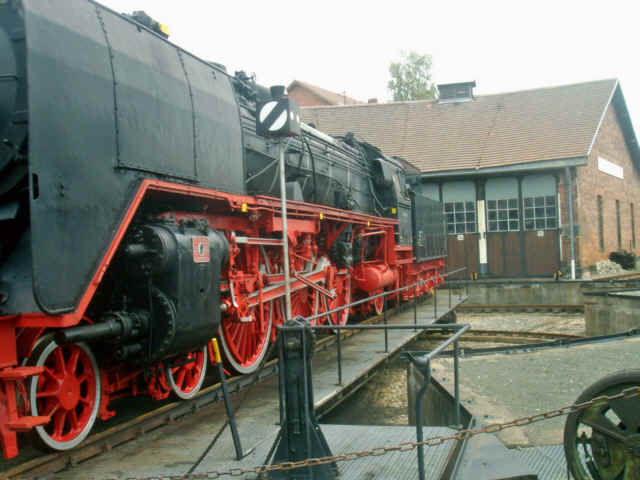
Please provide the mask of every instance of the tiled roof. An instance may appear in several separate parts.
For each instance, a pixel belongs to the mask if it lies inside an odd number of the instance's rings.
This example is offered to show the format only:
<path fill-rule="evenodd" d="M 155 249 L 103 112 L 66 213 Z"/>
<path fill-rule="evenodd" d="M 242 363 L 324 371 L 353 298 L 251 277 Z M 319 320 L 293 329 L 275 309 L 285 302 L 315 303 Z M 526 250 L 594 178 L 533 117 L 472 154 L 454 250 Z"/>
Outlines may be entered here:
<path fill-rule="evenodd" d="M 294 88 L 298 87 L 306 89 L 324 100 L 331 105 L 346 105 L 359 104 L 362 103 L 348 96 L 336 93 L 308 83 L 297 80 L 295 80 L 288 86 L 287 91 L 291 92 Z"/>
<path fill-rule="evenodd" d="M 332 135 L 343 135 L 350 131 L 358 137 L 380 148 L 385 154 L 403 157 L 424 172 L 437 171 L 478 169 L 549 160 L 574 158 L 588 155 L 602 117 L 618 85 L 617 80 L 609 79 L 584 83 L 499 94 L 479 96 L 468 102 L 439 104 L 435 101 L 419 101 L 323 107 L 309 107 L 301 109 L 303 120 Z"/>

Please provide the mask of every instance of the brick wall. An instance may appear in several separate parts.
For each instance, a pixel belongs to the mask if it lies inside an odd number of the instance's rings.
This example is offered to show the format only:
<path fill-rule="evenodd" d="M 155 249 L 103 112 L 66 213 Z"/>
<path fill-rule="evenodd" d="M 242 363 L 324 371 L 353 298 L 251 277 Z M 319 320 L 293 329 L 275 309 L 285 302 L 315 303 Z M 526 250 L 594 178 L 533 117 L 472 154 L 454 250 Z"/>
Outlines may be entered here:
<path fill-rule="evenodd" d="M 587 165 L 582 167 L 577 167 L 576 221 L 579 225 L 580 263 L 583 267 L 591 265 L 600 260 L 608 258 L 610 252 L 618 250 L 616 206 L 616 200 L 620 200 L 620 215 L 622 250 L 633 250 L 636 254 L 640 253 L 640 175 L 637 167 L 633 163 L 617 118 L 615 107 L 612 103 L 607 110 Z M 598 157 L 602 157 L 623 168 L 623 180 L 598 170 Z M 603 205 L 604 250 L 600 251 L 598 230 L 597 195 L 602 195 Z M 636 248 L 632 249 L 630 203 L 634 204 Z"/>

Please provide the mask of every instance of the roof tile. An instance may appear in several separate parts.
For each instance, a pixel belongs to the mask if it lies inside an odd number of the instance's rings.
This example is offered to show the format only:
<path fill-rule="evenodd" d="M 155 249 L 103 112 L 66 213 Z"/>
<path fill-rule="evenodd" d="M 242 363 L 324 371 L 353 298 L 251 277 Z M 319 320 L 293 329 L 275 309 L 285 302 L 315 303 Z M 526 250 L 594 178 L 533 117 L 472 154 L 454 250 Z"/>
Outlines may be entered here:
<path fill-rule="evenodd" d="M 439 104 L 435 101 L 420 101 L 314 107 L 301 108 L 303 120 L 332 135 L 343 135 L 350 131 L 360 138 L 381 148 L 386 154 L 403 157 L 423 172 L 483 168 L 556 159 L 574 158 L 587 155 L 601 118 L 617 85 L 617 80 L 610 79 L 577 84 L 482 96 L 478 96 L 471 102 Z"/>

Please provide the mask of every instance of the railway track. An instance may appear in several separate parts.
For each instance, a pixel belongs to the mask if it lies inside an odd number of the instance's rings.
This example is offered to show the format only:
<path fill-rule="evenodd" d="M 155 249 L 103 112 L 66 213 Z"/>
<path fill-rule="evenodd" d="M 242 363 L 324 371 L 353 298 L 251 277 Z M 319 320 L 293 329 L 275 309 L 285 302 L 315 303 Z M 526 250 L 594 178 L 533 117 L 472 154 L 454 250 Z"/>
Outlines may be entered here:
<path fill-rule="evenodd" d="M 539 312 L 567 313 L 572 312 L 584 312 L 584 305 L 580 304 L 548 304 L 544 305 L 536 304 L 522 304 L 518 305 L 514 304 L 462 304 L 456 309 L 460 312 L 485 312 L 489 313 L 500 312 L 524 312 L 528 313 Z"/>
<path fill-rule="evenodd" d="M 83 445 L 72 451 L 47 454 L 29 459 L 0 473 L 0 477 L 9 479 L 40 476 L 50 474 L 80 463 L 110 450 L 118 445 L 137 438 L 155 429 L 168 425 L 212 407 L 223 398 L 221 384 L 217 383 L 203 389 L 196 397 L 190 400 L 173 402 L 144 413 L 137 417 L 90 436 Z M 555 334 L 542 332 L 532 332 L 497 330 L 471 330 L 461 340 L 466 341 L 508 343 L 516 344 L 537 341 L 551 341 L 559 339 L 580 338 L 572 335 Z M 254 384 L 277 373 L 277 358 L 268 362 L 256 374 L 236 377 L 227 380 L 229 391 L 233 393 L 248 389 Z M 323 350 L 335 345 L 336 337 L 331 334 L 319 339 L 316 344 L 316 350 Z M 384 316 L 380 315 L 363 321 L 362 324 L 372 324 L 381 322 Z M 447 336 L 443 334 L 430 334 L 428 338 L 436 340 Z M 356 330 L 343 332 L 343 338 L 358 334 Z M 390 314 L 394 313 L 401 309 L 390 309 Z"/>
<path fill-rule="evenodd" d="M 577 335 L 531 331 L 490 330 L 478 330 L 472 329 L 463 334 L 460 341 L 465 342 L 502 343 L 521 344 L 525 344 L 538 341 L 545 342 L 566 339 L 579 339 L 584 337 Z M 436 340 L 444 339 L 449 336 L 445 334 L 434 333 L 425 334 L 425 338 Z"/>
<path fill-rule="evenodd" d="M 218 401 L 223 400 L 222 386 L 219 382 L 204 388 L 192 399 L 173 402 L 144 413 L 137 417 L 90 436 L 84 441 L 82 445 L 71 451 L 46 454 L 29 459 L 0 472 L 0 478 L 9 479 L 28 478 L 45 475 L 60 471 L 69 466 L 73 466 L 110 450 L 116 446 L 144 435 L 149 432 L 163 426 L 172 424 L 184 418 L 214 406 Z M 234 377 L 227 380 L 227 385 L 230 393 L 236 393 L 249 388 L 254 384 L 276 374 L 278 370 L 276 358 L 268 362 L 254 374 Z M 316 341 L 316 351 L 324 350 L 336 344 L 336 335 L 326 335 Z M 378 315 L 360 322 L 365 325 L 383 322 L 383 315 Z M 407 306 L 403 305 L 398 308 L 389 309 L 388 316 L 406 310 Z M 343 340 L 357 334 L 357 329 L 341 333 Z"/>

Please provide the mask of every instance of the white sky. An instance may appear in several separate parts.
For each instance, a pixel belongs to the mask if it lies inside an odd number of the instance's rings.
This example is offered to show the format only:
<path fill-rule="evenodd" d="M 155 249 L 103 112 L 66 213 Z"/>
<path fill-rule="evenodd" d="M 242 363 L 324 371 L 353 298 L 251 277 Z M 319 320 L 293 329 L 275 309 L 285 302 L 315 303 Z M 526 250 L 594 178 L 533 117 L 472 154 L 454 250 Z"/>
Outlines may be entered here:
<path fill-rule="evenodd" d="M 433 80 L 438 83 L 476 80 L 479 95 L 615 77 L 619 78 L 637 134 L 640 130 L 640 6 L 639 0 L 530 0 L 418 1 L 398 0 L 382 2 L 341 0 L 304 1 L 198 0 L 103 0 L 102 3 L 119 12 L 142 10 L 169 27 L 172 41 L 202 58 L 225 64 L 230 73 L 240 69 L 256 74 L 258 82 L 266 86 L 289 83 L 296 78 L 363 101 L 373 97 L 383 101 L 391 99 L 386 87 L 389 78 L 388 67 L 391 61 L 399 59 L 401 50 L 432 54 L 433 60 Z"/>

